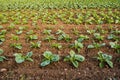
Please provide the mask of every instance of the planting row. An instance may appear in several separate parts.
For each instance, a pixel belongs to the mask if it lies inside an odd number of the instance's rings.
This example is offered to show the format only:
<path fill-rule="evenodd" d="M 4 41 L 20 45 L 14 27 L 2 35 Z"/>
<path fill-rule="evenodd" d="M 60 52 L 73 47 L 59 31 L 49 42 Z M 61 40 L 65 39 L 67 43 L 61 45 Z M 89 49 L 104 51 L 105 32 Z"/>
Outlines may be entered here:
<path fill-rule="evenodd" d="M 78 48 L 83 48 L 84 46 L 84 44 L 82 42 L 85 40 L 92 40 L 93 43 L 89 44 L 88 47 L 89 48 L 95 48 L 97 49 L 101 47 L 106 45 L 107 44 L 101 42 L 104 41 L 107 37 L 107 40 L 111 40 L 113 41 L 108 44 L 111 46 L 111 48 L 115 48 L 117 51 L 117 53 L 120 53 L 119 48 L 120 47 L 113 47 L 114 46 L 119 46 L 120 36 L 119 37 L 120 33 L 120 29 L 119 31 L 118 29 L 113 27 L 109 27 L 109 30 L 108 31 L 103 29 L 102 30 L 102 26 L 97 26 L 95 30 L 91 29 L 91 30 L 87 28 L 86 33 L 88 34 L 86 35 L 81 34 L 78 32 L 80 31 L 75 28 L 73 28 L 73 32 L 76 36 L 77 37 L 75 41 L 75 38 L 70 37 L 70 35 L 65 33 L 63 30 L 58 29 L 56 33 L 53 33 L 57 35 L 57 39 L 52 33 L 52 30 L 48 29 L 44 29 L 42 33 L 45 37 L 39 41 L 38 37 L 38 35 L 36 35 L 36 33 L 32 30 L 28 31 L 24 36 L 22 35 L 24 38 L 25 36 L 25 42 L 29 43 L 30 41 L 30 48 L 40 48 L 41 46 L 42 40 L 45 41 L 51 42 L 53 40 L 69 42 L 73 39 L 74 39 L 74 43 L 69 45 L 71 48 L 75 48 L 79 53 L 80 49 Z M 19 30 L 16 30 L 16 34 L 12 34 L 10 35 L 11 37 L 10 41 L 15 41 L 14 43 L 10 43 L 10 47 L 12 47 L 16 49 L 22 49 L 22 44 L 18 41 L 20 41 L 20 38 L 19 38 L 23 31 L 24 31 L 25 27 L 19 27 Z M 12 25 L 12 27 L 10 26 L 9 25 L 8 30 L 4 29 L 3 28 L 1 25 L 1 29 L 2 29 L 0 33 L 0 44 L 3 44 L 7 37 L 6 34 L 10 32 L 8 31 L 14 28 Z M 51 46 L 57 48 L 57 49 L 61 49 L 62 47 L 62 45 L 58 43 L 54 42 Z M 37 42 L 33 41 L 35 40 L 38 40 Z M 106 36 L 104 35 L 109 34 Z M 89 35 L 90 37 L 87 36 Z"/>
<path fill-rule="evenodd" d="M 105 0 L 107 1 L 101 0 L 102 1 L 98 0 L 94 1 L 96 0 L 54 0 L 56 1 L 50 0 L 44 0 L 46 1 L 40 0 L 16 0 L 18 1 L 13 0 L 9 1 L 5 0 L 0 0 L 1 4 L 0 2 L 0 10 L 6 11 L 7 10 L 16 10 L 29 9 L 33 10 L 34 8 L 34 10 L 49 9 L 61 9 L 66 8 L 71 9 L 69 8 L 76 9 L 91 8 L 89 9 L 94 8 L 115 8 L 113 9 L 118 8 L 118 10 L 120 6 L 119 1 L 120 0 Z"/>
<path fill-rule="evenodd" d="M 115 49 L 116 53 L 120 53 L 120 32 L 119 28 L 118 28 L 111 26 L 108 27 L 107 30 L 105 30 L 101 27 L 103 26 L 98 26 L 94 29 L 90 29 L 87 27 L 86 26 L 86 31 L 87 35 L 84 35 L 80 33 L 80 31 L 75 28 L 73 28 L 73 32 L 77 37 L 77 39 L 74 39 L 74 43 L 69 42 L 72 40 L 72 37 L 71 37 L 62 30 L 58 29 L 57 32 L 53 33 L 52 30 L 48 29 L 44 29 L 42 33 L 40 33 L 46 36 L 43 40 L 47 40 L 50 44 L 52 40 L 56 40 L 59 41 L 64 40 L 64 42 L 69 43 L 67 42 L 72 43 L 68 46 L 68 47 L 72 48 L 70 49 L 75 49 L 77 53 L 80 53 L 81 49 L 85 47 L 84 46 L 83 42 L 87 40 L 91 40 L 94 42 L 88 45 L 87 46 L 88 49 L 94 49 L 92 48 L 98 49 L 104 46 L 106 46 L 106 43 L 102 43 L 104 40 L 106 36 L 104 35 L 108 34 L 107 38 L 108 40 L 112 40 L 112 42 L 109 42 L 109 46 L 114 49 Z M 26 38 L 25 38 L 27 43 L 31 42 L 30 43 L 30 47 L 32 48 L 36 48 L 37 49 L 41 48 L 41 45 L 42 41 L 34 42 L 32 41 L 34 40 L 38 40 L 38 37 L 33 30 L 29 30 L 31 31 L 26 32 Z M 60 60 L 60 56 L 55 54 L 51 54 L 53 53 L 49 51 L 45 51 L 43 54 L 44 58 L 45 57 L 40 64 L 40 66 L 45 66 L 53 62 L 59 61 Z M 85 60 L 85 57 L 81 55 L 77 54 L 72 50 L 71 50 L 69 55 L 65 57 L 64 56 L 64 61 L 69 61 L 76 67 L 78 67 L 78 63 L 79 61 L 82 62 Z M 111 62 L 112 56 L 110 55 L 108 55 L 100 51 L 98 53 L 98 57 L 95 58 L 101 61 L 100 62 L 99 66 L 101 67 L 104 67 L 104 64 L 107 63 L 112 69 L 113 67 L 113 63 Z M 14 54 L 15 58 L 15 60 L 17 63 L 21 63 L 25 61 L 25 60 L 32 61 L 34 60 L 31 58 L 33 53 L 32 52 L 28 52 L 27 55 L 23 55 L 23 53 L 16 53 Z M 9 26 L 7 30 L 3 29 L 5 28 L 1 26 L 0 39 L 1 45 L 4 44 L 5 38 L 6 38 L 6 34 L 12 30 L 14 30 L 14 29 L 13 25 L 12 27 Z M 15 41 L 19 41 L 19 38 L 22 33 L 26 28 L 24 27 L 19 27 L 18 34 L 16 31 L 16 34 L 12 34 L 12 38 L 11 39 Z M 22 44 L 20 43 L 15 43 L 17 42 L 9 44 L 11 45 L 9 46 L 12 47 L 16 49 L 22 49 Z M 62 45 L 59 43 L 54 43 L 50 45 L 55 48 L 57 49 L 61 49 L 63 45 Z M 0 61 L 7 60 L 7 58 L 5 56 L 0 56 Z M 56 34 L 58 38 L 55 37 L 51 34 Z M 1 48 L 0 53 L 2 55 L 3 51 L 4 52 Z"/>
<path fill-rule="evenodd" d="M 19 24 L 27 24 L 31 22 L 32 20 L 32 25 L 36 27 L 41 21 L 41 23 L 52 24 L 56 24 L 60 22 L 58 20 L 62 21 L 63 23 L 70 24 L 78 24 L 76 25 L 83 24 L 120 24 L 120 11 L 116 9 L 112 10 L 113 9 L 100 9 L 96 10 L 94 9 L 84 10 L 86 9 L 79 10 L 75 10 L 77 11 L 73 10 L 64 9 L 62 10 L 56 10 L 58 11 L 54 10 L 50 11 L 48 10 L 32 11 L 24 11 L 20 10 L 22 11 L 19 11 L 15 12 L 17 11 L 4 12 L 0 12 L 0 24 L 6 24 L 10 23 Z"/>
<path fill-rule="evenodd" d="M 50 51 L 45 51 L 43 54 L 44 58 L 43 58 L 41 63 L 40 64 L 41 68 L 42 67 L 46 66 L 54 62 L 56 62 L 60 60 L 61 59 L 59 55 L 55 54 L 54 54 Z M 69 55 L 64 57 L 64 61 L 68 61 L 72 63 L 74 67 L 78 68 L 79 64 L 79 62 L 81 62 L 85 61 L 85 57 L 79 54 L 76 54 L 72 49 L 69 54 Z M 101 68 L 103 68 L 106 64 L 110 66 L 109 67 L 113 68 L 113 62 L 110 60 L 112 60 L 112 56 L 102 52 L 103 51 L 99 51 L 98 54 L 98 55 L 99 56 L 93 57 L 100 61 L 99 66 Z M 14 54 L 16 63 L 22 63 L 27 60 L 28 61 L 34 62 L 33 61 L 33 59 L 31 58 L 33 54 L 32 52 L 33 51 L 29 52 L 25 55 L 24 55 L 20 53 L 16 53 Z M 0 48 L 0 62 L 8 59 L 4 56 L 1 56 L 1 55 L 4 51 L 1 49 Z"/>

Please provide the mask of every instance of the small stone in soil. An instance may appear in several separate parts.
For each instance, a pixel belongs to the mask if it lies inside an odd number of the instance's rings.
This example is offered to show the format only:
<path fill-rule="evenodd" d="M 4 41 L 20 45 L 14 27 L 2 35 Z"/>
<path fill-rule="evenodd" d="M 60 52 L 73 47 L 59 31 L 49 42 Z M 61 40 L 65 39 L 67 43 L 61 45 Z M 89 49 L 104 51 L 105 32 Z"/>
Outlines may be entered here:
<path fill-rule="evenodd" d="M 0 68 L 0 72 L 6 72 L 8 70 L 6 68 L 2 68 L 1 70 Z"/>
<path fill-rule="evenodd" d="M 79 72 L 78 74 L 80 74 Z"/>
<path fill-rule="evenodd" d="M 67 71 L 66 67 L 64 70 Z"/>

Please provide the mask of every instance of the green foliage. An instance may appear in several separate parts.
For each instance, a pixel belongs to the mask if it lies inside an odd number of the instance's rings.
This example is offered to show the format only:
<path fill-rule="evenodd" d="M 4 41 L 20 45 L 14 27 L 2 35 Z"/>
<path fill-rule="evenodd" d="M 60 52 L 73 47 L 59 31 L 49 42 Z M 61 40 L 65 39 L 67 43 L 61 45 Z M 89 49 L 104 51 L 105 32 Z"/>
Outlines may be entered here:
<path fill-rule="evenodd" d="M 96 32 L 103 34 L 107 32 L 108 31 L 103 30 L 102 26 L 98 25 L 100 26 L 96 26 Z"/>
<path fill-rule="evenodd" d="M 46 1 L 40 0 L 16 0 L 18 1 L 14 0 L 9 1 L 7 0 L 0 0 L 1 4 L 0 2 L 0 10 L 16 10 L 27 9 L 31 9 L 29 10 L 33 9 L 37 10 L 46 9 L 65 9 L 63 8 L 72 9 L 70 8 L 75 9 L 85 9 L 83 8 L 87 9 L 86 8 L 88 9 L 91 8 L 89 9 L 94 8 L 101 8 L 99 9 L 104 8 L 113 8 L 115 9 L 120 7 L 119 0 L 105 0 L 107 1 L 101 0 L 54 0 L 56 1 L 48 0 L 44 0 Z M 1 20 L 3 16 L 0 16 L 0 20 Z M 44 2 L 44 6 L 43 4 Z"/>
<path fill-rule="evenodd" d="M 3 27 L 4 26 L 0 25 L 0 29 L 3 29 Z"/>
<path fill-rule="evenodd" d="M 73 30 L 72 28 L 73 34 L 78 35 L 79 35 L 79 32 L 77 28 L 73 28 Z"/>
<path fill-rule="evenodd" d="M 21 31 L 29 29 L 28 28 L 28 26 L 20 26 L 19 29 Z"/>
<path fill-rule="evenodd" d="M 120 39 L 120 37 L 113 34 L 109 34 L 111 35 L 108 35 L 108 39 L 111 40 L 119 41 Z"/>
<path fill-rule="evenodd" d="M 87 33 L 92 34 L 96 32 L 95 30 L 89 30 L 91 29 L 87 30 Z"/>
<path fill-rule="evenodd" d="M 70 47 L 73 48 L 77 49 L 77 50 L 79 53 L 81 48 L 82 49 L 84 47 L 82 43 L 77 41 L 76 39 L 74 42 L 74 44 L 71 44 Z"/>
<path fill-rule="evenodd" d="M 27 35 L 26 38 L 27 41 L 33 40 L 37 40 L 38 38 L 38 36 L 36 35 Z"/>
<path fill-rule="evenodd" d="M 105 43 L 100 43 L 102 44 L 98 43 L 95 43 L 95 42 L 92 44 L 88 45 L 87 49 L 88 48 L 92 49 L 95 48 L 97 49 L 106 45 Z"/>
<path fill-rule="evenodd" d="M 64 33 L 62 34 L 58 37 L 58 40 L 64 40 L 68 42 L 71 40 L 71 37 L 67 34 Z"/>
<path fill-rule="evenodd" d="M 13 37 L 10 39 L 18 41 L 19 40 L 19 36 L 17 36 L 13 34 L 11 36 Z"/>
<path fill-rule="evenodd" d="M 52 15 L 46 12 L 46 14 L 45 12 L 43 16 L 42 17 L 42 23 L 52 24 L 56 24 L 57 22 L 55 18 L 56 18 L 56 15 Z"/>
<path fill-rule="evenodd" d="M 56 38 L 55 39 L 54 35 L 48 35 L 43 39 L 46 41 L 50 42 L 51 40 L 55 40 Z"/>
<path fill-rule="evenodd" d="M 0 35 L 0 44 L 2 44 L 5 40 L 5 36 L 4 35 Z"/>
<path fill-rule="evenodd" d="M 0 14 L 0 20 L 1 22 L 3 18 L 4 20 L 4 15 L 2 14 Z"/>
<path fill-rule="evenodd" d="M 11 30 L 15 28 L 15 25 L 16 24 L 12 23 L 8 26 L 8 30 Z"/>
<path fill-rule="evenodd" d="M 26 33 L 29 35 L 31 35 L 35 33 L 33 32 L 35 31 L 31 30 L 30 31 Z"/>
<path fill-rule="evenodd" d="M 86 35 L 84 36 L 85 35 L 80 35 L 78 39 L 76 40 L 79 42 L 83 42 L 81 41 L 86 40 L 90 38 Z"/>
<path fill-rule="evenodd" d="M 22 49 L 22 44 L 20 43 L 11 43 L 10 46 L 11 47 L 18 49 Z"/>
<path fill-rule="evenodd" d="M 120 54 L 120 43 L 119 45 L 118 41 L 114 42 L 111 42 L 109 43 L 111 47 L 112 48 L 116 50 L 118 54 L 119 52 Z"/>
<path fill-rule="evenodd" d="M 0 35 L 5 35 L 7 32 L 7 30 L 1 30 Z"/>
<path fill-rule="evenodd" d="M 76 54 L 72 49 L 70 52 L 70 55 L 66 56 L 64 59 L 64 61 L 70 61 L 73 65 L 74 67 L 78 68 L 79 64 L 78 62 L 82 62 L 86 59 L 81 55 Z"/>
<path fill-rule="evenodd" d="M 6 58 L 5 56 L 1 56 L 2 55 L 4 51 L 1 49 L 0 48 L 0 62 L 4 61 Z"/>
<path fill-rule="evenodd" d="M 4 24 L 8 23 L 8 20 L 4 13 L 2 15 L 0 12 L 0 24 Z"/>
<path fill-rule="evenodd" d="M 45 51 L 43 54 L 44 58 L 41 63 L 41 64 L 39 65 L 43 67 L 48 65 L 54 62 L 60 61 L 58 60 L 60 59 L 59 55 L 54 54 L 50 51 Z"/>
<path fill-rule="evenodd" d="M 10 24 L 19 24 L 23 25 L 23 24 L 27 24 L 29 20 L 32 20 L 32 26 L 34 26 L 34 29 L 38 29 L 39 27 L 38 28 L 38 23 L 37 23 L 39 19 L 43 22 L 41 23 L 50 24 L 56 24 L 59 19 L 64 23 L 69 24 L 78 24 L 76 25 L 82 24 L 86 24 L 84 25 L 91 24 L 97 24 L 100 26 L 96 26 L 96 29 L 92 31 L 95 31 L 99 33 L 106 33 L 106 31 L 102 29 L 101 25 L 98 24 L 110 24 L 108 23 L 115 24 L 120 24 L 119 16 L 120 14 L 119 9 L 115 9 L 115 11 L 113 11 L 110 7 L 108 12 L 105 11 L 109 9 L 86 9 L 88 10 L 82 9 L 80 10 L 82 11 L 78 10 L 76 12 L 76 8 L 74 11 L 69 10 L 68 8 L 66 9 L 58 9 L 60 10 L 53 9 L 49 11 L 48 9 L 43 9 L 37 10 L 37 12 L 35 11 L 27 10 L 24 8 L 25 9 L 16 10 L 15 8 L 15 13 L 11 12 L 9 13 L 11 14 L 5 13 L 1 14 L 4 15 L 2 20 L 1 23 L 11 22 L 11 18 L 13 23 Z M 77 30 L 77 28 L 73 28 L 73 33 L 78 35 L 81 32 Z M 10 30 L 15 28 L 11 28 L 14 26 L 10 26 Z M 22 27 L 26 27 L 24 26 L 19 26 Z M 90 31 L 88 30 L 88 32 L 92 32 Z M 34 10 L 33 7 L 32 10 Z M 97 10 L 98 10 L 100 11 L 98 12 Z M 24 22 L 25 20 L 25 23 Z"/>
<path fill-rule="evenodd" d="M 101 68 L 103 68 L 105 65 L 106 62 L 111 68 L 113 68 L 113 64 L 111 60 L 112 60 L 112 56 L 104 53 L 100 51 L 99 50 L 97 59 L 100 61 L 99 66 Z"/>
<path fill-rule="evenodd" d="M 5 40 L 5 35 L 7 32 L 7 30 L 1 30 L 0 33 L 0 44 L 2 44 Z"/>
<path fill-rule="evenodd" d="M 44 29 L 43 33 L 49 35 L 51 34 L 52 30 L 48 30 Z"/>
<path fill-rule="evenodd" d="M 108 26 L 109 31 L 112 32 L 114 30 L 114 26 L 110 25 L 111 26 Z"/>
<path fill-rule="evenodd" d="M 57 49 L 61 49 L 62 47 L 62 45 L 58 43 L 54 43 L 50 46 L 57 48 Z"/>
<path fill-rule="evenodd" d="M 120 34 L 120 30 L 116 29 L 117 30 L 112 30 L 111 33 L 114 34 Z"/>
<path fill-rule="evenodd" d="M 16 34 L 19 34 L 17 35 L 22 34 L 23 31 L 21 30 L 15 30 Z"/>
<path fill-rule="evenodd" d="M 95 40 L 96 39 L 100 41 L 102 41 L 104 38 L 104 36 L 102 36 L 98 33 L 94 33 Z"/>
<path fill-rule="evenodd" d="M 19 35 L 19 36 L 13 35 L 12 36 L 12 40 L 14 40 L 18 41 L 20 35 L 18 34 L 22 34 L 24 32 L 28 31 L 26 37 L 27 41 L 34 40 L 38 39 L 38 37 L 33 30 L 34 29 L 36 29 L 36 31 L 38 31 L 37 29 L 42 26 L 39 26 L 39 21 L 43 23 L 40 24 L 46 23 L 44 24 L 56 24 L 60 19 L 60 23 L 58 24 L 64 23 L 69 24 L 69 25 L 64 27 L 70 27 L 68 26 L 71 24 L 70 28 L 68 30 L 74 25 L 78 25 L 77 29 L 76 27 L 75 26 L 72 30 L 72 32 L 78 36 L 74 36 L 75 40 L 77 38 L 73 44 L 71 44 L 71 48 L 73 48 L 80 52 L 80 49 L 84 47 L 83 46 L 82 42 L 85 40 L 89 39 L 90 38 L 86 35 L 81 35 L 79 36 L 80 33 L 85 34 L 84 31 L 79 31 L 78 29 L 84 29 L 79 26 L 80 24 L 85 25 L 91 24 L 98 25 L 93 29 L 91 28 L 94 28 L 90 26 L 87 31 L 88 34 L 93 34 L 96 40 L 101 41 L 104 39 L 104 38 L 105 37 L 100 35 L 103 34 L 107 32 L 108 31 L 105 31 L 101 25 L 104 24 L 120 24 L 120 10 L 119 12 L 120 4 L 115 0 L 107 0 L 105 1 L 97 0 L 54 0 L 10 0 L 12 1 L 7 0 L 0 0 L 0 25 L 0 44 L 1 44 L 5 41 L 5 37 L 9 42 L 9 33 L 14 32 Z M 118 52 L 116 53 L 120 53 L 120 47 L 119 43 L 120 39 L 119 35 L 120 33 L 119 26 L 113 26 L 111 27 L 110 28 L 110 34 L 108 37 L 108 39 L 116 41 L 119 41 L 117 42 L 110 42 L 111 49 L 112 48 L 113 48 Z M 65 33 L 66 28 L 65 29 L 64 31 L 63 31 L 59 29 L 57 30 L 56 35 L 58 35 L 58 40 L 64 40 L 67 42 L 69 42 L 72 38 L 67 34 L 72 34 L 70 33 Z M 50 42 L 51 40 L 55 40 L 56 39 L 52 34 L 51 36 L 52 30 L 53 28 L 57 29 L 57 26 L 51 27 L 52 26 L 48 26 L 47 29 L 44 29 L 43 34 L 44 34 L 48 35 L 43 39 Z M 88 45 L 88 48 L 95 48 L 97 49 L 103 46 L 105 46 L 105 43 L 95 43 Z M 39 42 L 32 42 L 30 43 L 30 47 L 35 48 L 40 48 L 41 46 L 41 42 L 37 41 Z M 10 46 L 17 49 L 22 49 L 22 44 L 20 43 L 12 43 Z M 50 45 L 58 49 L 62 49 L 62 45 L 58 43 L 54 43 Z M 24 24 L 28 25 L 28 23 L 30 23 L 32 27 L 28 26 L 23 26 L 17 27 L 20 25 L 25 25 Z M 45 61 L 46 64 L 50 63 L 50 61 Z M 8 22 L 11 24 L 6 27 L 7 23 Z M 61 24 L 61 29 L 63 29 L 64 28 Z M 78 64 L 79 63 L 75 62 L 74 65 Z M 112 9 L 113 7 L 114 9 L 114 10 Z M 15 25 L 18 24 L 20 24 L 19 25 Z M 115 28 L 119 27 L 118 28 L 118 29 Z M 7 29 L 7 30 L 4 29 L 8 28 Z M 18 30 L 15 29 L 19 28 L 18 29 Z M 40 32 L 41 34 L 41 29 Z M 7 35 L 5 34 L 8 33 Z M 3 46 L 5 45 L 0 45 Z"/>
<path fill-rule="evenodd" d="M 24 18 L 22 20 L 22 24 L 27 24 L 28 23 L 28 19 Z"/>
<path fill-rule="evenodd" d="M 40 48 L 41 46 L 41 41 L 39 41 L 35 43 L 33 42 L 32 41 L 30 47 L 33 48 Z"/>
<path fill-rule="evenodd" d="M 32 50 L 31 52 L 28 52 L 26 56 L 25 54 L 25 56 L 20 53 L 16 53 L 14 54 L 15 58 L 15 61 L 18 63 L 23 63 L 25 60 L 33 62 L 33 59 L 31 58 L 33 54 Z"/>
<path fill-rule="evenodd" d="M 58 29 L 56 33 L 57 34 L 64 34 L 65 32 L 59 29 Z"/>

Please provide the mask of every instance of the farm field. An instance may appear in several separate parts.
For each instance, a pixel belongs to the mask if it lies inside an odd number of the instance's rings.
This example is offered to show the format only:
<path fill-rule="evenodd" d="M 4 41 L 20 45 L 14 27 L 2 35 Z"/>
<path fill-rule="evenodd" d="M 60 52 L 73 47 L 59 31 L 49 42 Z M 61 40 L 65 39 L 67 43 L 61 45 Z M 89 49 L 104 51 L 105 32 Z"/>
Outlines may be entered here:
<path fill-rule="evenodd" d="M 5 0 L 1 0 L 0 7 L 0 80 L 120 80 L 120 7 L 119 0 L 105 0 L 107 1 L 99 0 L 84 0 L 67 0 L 69 1 L 64 0 L 62 5 L 62 0 L 56 0 L 55 2 L 52 0 L 47 0 L 43 1 L 39 0 L 17 0 L 19 1 L 11 0 L 12 1 Z"/>

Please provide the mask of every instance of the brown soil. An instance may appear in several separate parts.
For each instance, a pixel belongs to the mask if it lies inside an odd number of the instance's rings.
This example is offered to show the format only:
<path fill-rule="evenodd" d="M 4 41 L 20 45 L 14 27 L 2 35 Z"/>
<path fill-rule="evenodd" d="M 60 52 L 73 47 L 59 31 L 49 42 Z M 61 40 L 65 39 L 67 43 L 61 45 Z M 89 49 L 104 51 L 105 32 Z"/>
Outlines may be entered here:
<path fill-rule="evenodd" d="M 3 62 L 0 62 L 0 80 L 120 80 L 120 63 L 116 61 L 116 58 L 120 57 L 120 55 L 115 53 L 115 50 L 109 48 L 111 47 L 109 45 L 99 49 L 102 51 L 113 56 L 113 58 L 114 68 L 109 68 L 106 64 L 105 68 L 99 68 L 98 64 L 100 63 L 95 59 L 94 58 L 99 50 L 95 49 L 87 49 L 87 45 L 92 43 L 92 36 L 90 36 L 90 39 L 83 42 L 84 43 L 84 47 L 79 54 L 83 55 L 86 59 L 84 62 L 80 63 L 79 67 L 77 69 L 72 66 L 69 62 L 63 62 L 63 60 L 64 56 L 68 55 L 71 48 L 68 48 L 69 45 L 74 42 L 75 38 L 76 40 L 78 36 L 77 36 L 74 34 L 72 32 L 73 27 L 75 27 L 79 30 L 80 34 L 84 34 L 89 36 L 90 35 L 86 33 L 85 25 L 78 25 L 64 24 L 61 22 L 57 22 L 60 24 L 52 25 L 43 24 L 39 23 L 39 28 L 41 29 L 34 29 L 30 22 L 27 26 L 29 27 L 28 29 L 23 31 L 23 33 L 19 35 L 20 40 L 16 42 L 22 43 L 23 48 L 20 50 L 15 49 L 10 47 L 10 43 L 13 43 L 16 41 L 12 40 L 11 39 L 11 35 L 9 34 L 15 34 L 15 30 L 21 25 L 17 25 L 16 29 L 9 31 L 8 32 L 6 35 L 6 40 L 1 46 L 0 44 L 0 48 L 4 50 L 4 55 L 9 59 Z M 72 38 L 73 39 L 69 42 L 53 40 L 50 43 L 46 41 L 43 41 L 43 37 L 47 36 L 42 33 L 44 29 L 46 29 L 50 26 L 52 33 L 56 38 L 59 36 L 54 33 L 59 29 L 63 29 L 59 26 L 64 26 L 63 31 L 70 35 Z M 39 65 L 43 57 L 42 55 L 44 51 L 45 51 L 48 50 L 52 51 L 52 52 L 60 55 L 61 56 L 61 60 L 59 62 L 53 63 L 45 67 L 40 67 Z M 41 48 L 37 49 L 30 48 L 30 42 L 26 42 L 25 38 L 26 32 L 33 29 L 35 33 L 36 34 L 37 34 L 39 39 L 32 42 L 38 41 L 42 41 L 42 44 Z M 28 51 L 33 51 L 33 53 L 34 53 L 32 57 L 34 61 L 34 62 L 26 62 L 19 64 L 18 64 L 15 62 L 13 54 L 19 52 L 26 54 Z M 50 47 L 50 44 L 54 42 L 57 42 L 62 44 L 63 48 L 60 50 Z M 104 30 L 108 30 L 108 26 L 110 25 L 104 24 L 106 25 L 102 25 Z M 95 29 L 96 25 L 88 25 L 90 29 Z M 106 39 L 102 42 L 106 42 L 108 44 L 109 40 Z M 3 29 L 7 29 L 7 25 L 5 24 L 2 26 L 6 27 Z M 120 30 L 120 25 L 117 25 L 119 30 Z M 3 72 L 2 69 L 5 69 Z M 77 52 L 74 48 L 73 50 L 74 50 Z"/>

